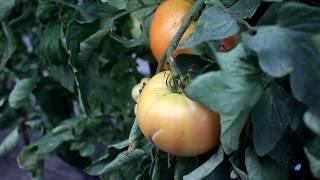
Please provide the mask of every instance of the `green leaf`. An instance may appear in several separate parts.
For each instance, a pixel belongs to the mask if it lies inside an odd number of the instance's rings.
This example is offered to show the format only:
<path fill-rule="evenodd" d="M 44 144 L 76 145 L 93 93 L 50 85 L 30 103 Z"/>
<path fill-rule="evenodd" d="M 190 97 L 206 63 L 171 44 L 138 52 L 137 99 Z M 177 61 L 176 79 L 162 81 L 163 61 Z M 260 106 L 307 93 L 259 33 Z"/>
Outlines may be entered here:
<path fill-rule="evenodd" d="M 48 24 L 47 24 L 43 31 L 41 32 L 40 39 L 39 37 L 40 41 L 37 51 L 46 63 L 47 62 L 54 64 L 59 64 L 66 63 L 67 61 L 67 57 L 62 47 L 61 42 L 61 34 L 62 28 L 61 30 L 61 25 L 56 23 L 50 23 Z"/>
<path fill-rule="evenodd" d="M 38 0 L 39 5 L 38 5 L 36 10 L 36 14 L 35 14 L 38 19 L 42 21 L 49 20 L 49 17 L 53 15 L 55 10 L 57 9 L 55 4 L 53 3 L 55 2 L 44 0 Z"/>
<path fill-rule="evenodd" d="M 153 168 L 152 174 L 151 177 L 152 180 L 160 180 L 161 178 L 161 167 L 159 158 L 156 158 L 154 167 Z"/>
<path fill-rule="evenodd" d="M 222 113 L 236 113 L 240 111 L 245 110 L 252 107 L 257 101 L 260 97 L 262 93 L 262 87 L 260 79 L 255 74 L 249 75 L 239 75 L 240 73 L 244 73 L 244 70 L 239 69 L 239 73 L 231 73 L 226 71 L 222 71 L 212 72 L 206 73 L 199 76 L 192 81 L 186 89 L 187 96 L 196 101 L 199 102 L 208 108 L 214 111 Z"/>
<path fill-rule="evenodd" d="M 33 90 L 36 86 L 37 82 L 37 78 L 27 78 L 17 82 L 16 86 L 14 88 L 10 93 L 9 98 L 9 103 L 12 108 L 18 108 L 23 102 L 26 99 L 30 96 Z"/>
<path fill-rule="evenodd" d="M 273 83 L 266 89 L 264 94 L 253 109 L 252 112 L 252 118 L 251 118 L 253 129 L 253 141 L 254 147 L 258 155 L 262 156 L 266 154 L 272 150 L 279 140 L 284 133 L 288 126 L 290 121 L 290 117 L 288 109 L 286 104 L 288 99 L 287 95 L 285 93 L 281 87 Z"/>
<path fill-rule="evenodd" d="M 288 28 L 291 30 L 307 33 L 315 34 L 320 32 L 320 23 L 319 19 L 320 15 L 320 9 L 317 7 L 308 6 L 308 5 L 300 3 L 286 3 L 280 8 L 278 18 L 277 20 L 280 25 L 280 26 Z"/>
<path fill-rule="evenodd" d="M 189 173 L 194 169 L 197 167 L 198 163 L 198 158 L 196 157 L 187 158 L 181 157 L 177 157 L 177 161 L 175 165 L 175 169 L 174 180 L 179 180 L 183 178 L 183 176 Z"/>
<path fill-rule="evenodd" d="M 0 21 L 2 21 L 6 19 L 10 14 L 15 4 L 15 0 L 0 0 Z"/>
<path fill-rule="evenodd" d="M 100 163 L 93 164 L 86 168 L 86 172 L 91 175 L 99 175 L 108 173 L 113 171 L 128 164 L 129 163 L 133 162 L 142 157 L 145 153 L 144 151 L 139 149 L 136 149 L 130 152 L 126 152 L 121 153 L 112 161 L 110 163 L 108 162 L 104 164 L 100 164 Z"/>
<path fill-rule="evenodd" d="M 294 133 L 287 131 L 278 141 L 274 148 L 267 155 L 277 162 L 279 164 L 284 167 L 286 167 L 289 169 L 294 167 L 299 160 L 299 155 L 301 152 L 301 146 L 302 142 L 298 140 Z"/>
<path fill-rule="evenodd" d="M 305 147 L 304 146 L 304 151 L 306 155 L 308 160 L 309 160 L 310 168 L 312 173 L 316 178 L 320 178 L 320 143 L 320 138 L 318 137 L 314 139 Z"/>
<path fill-rule="evenodd" d="M 43 165 L 43 159 L 44 157 L 45 156 L 36 154 L 37 148 L 36 146 L 30 145 L 29 146 L 25 146 L 22 150 L 17 159 L 19 167 L 23 169 L 31 171 L 40 167 Z"/>
<path fill-rule="evenodd" d="M 227 13 L 228 12 L 234 16 L 235 16 L 239 18 L 244 18 L 242 19 L 250 18 L 254 15 L 256 11 L 262 2 L 262 0 L 247 0 L 245 1 L 241 0 L 237 0 L 232 6 L 227 9 Z"/>
<path fill-rule="evenodd" d="M 251 73 L 257 71 L 258 68 L 251 62 L 255 60 L 256 59 L 250 59 L 248 58 L 243 45 L 244 44 L 240 43 L 237 46 L 230 51 L 226 52 L 216 52 L 216 56 L 219 66 L 222 70 L 232 72 L 236 72 L 240 69 L 245 70 L 244 73 Z"/>
<path fill-rule="evenodd" d="M 80 148 L 80 152 L 79 150 L 81 156 L 86 157 L 91 155 L 95 152 L 95 148 L 94 144 L 87 143 L 82 147 Z"/>
<path fill-rule="evenodd" d="M 129 0 L 101 0 L 101 2 L 106 3 L 110 4 L 109 5 L 114 7 L 118 9 L 125 9 L 127 5 L 128 1 Z"/>
<path fill-rule="evenodd" d="M 59 66 L 54 66 L 50 69 L 50 75 L 55 79 L 60 82 L 60 83 L 63 87 L 67 89 L 71 92 L 73 93 L 74 91 L 74 86 L 75 82 L 74 75 L 70 67 L 66 65 L 61 65 Z"/>
<path fill-rule="evenodd" d="M 221 126 L 221 130 L 220 141 L 225 153 L 229 155 L 230 154 L 238 149 L 239 145 L 241 132 L 247 121 L 249 116 L 250 110 L 246 110 L 238 113 L 232 114 L 221 114 L 220 122 Z"/>
<path fill-rule="evenodd" d="M 257 53 L 259 60 L 259 64 L 262 70 L 273 76 L 277 77 L 281 77 L 290 73 L 293 69 L 293 64 L 292 59 L 296 58 L 298 59 L 302 59 L 306 58 L 306 54 L 301 53 L 300 48 L 300 44 L 294 40 L 289 36 L 291 32 L 285 29 L 283 29 L 277 26 L 265 26 L 267 27 L 262 27 L 258 29 L 257 34 L 253 36 L 246 33 L 244 33 L 243 37 L 243 41 L 245 45 L 253 49 Z M 292 45 L 289 48 L 288 44 Z"/>
<path fill-rule="evenodd" d="M 6 22 L 1 22 L 2 28 L 3 33 L 4 31 L 4 36 L 6 37 L 2 37 L 0 36 L 1 43 L 5 43 L 3 45 L 3 50 L 0 50 L 1 56 L 0 62 L 1 66 L 0 66 L 1 68 L 5 66 L 15 51 L 16 49 L 16 40 L 12 30 L 8 25 Z M 1 7 L 0 8 L 0 12 L 2 12 L 1 9 Z M 1 6 L 1 2 L 0 1 L 0 6 Z M 6 1 L 9 2 L 10 0 Z M 5 39 L 2 39 L 3 38 Z"/>
<path fill-rule="evenodd" d="M 319 117 L 318 117 L 309 111 L 307 111 L 304 115 L 304 122 L 305 124 L 311 131 L 319 136 L 320 136 L 320 121 Z"/>
<path fill-rule="evenodd" d="M 220 146 L 219 148 L 213 156 L 212 156 L 205 162 L 197 168 L 190 173 L 184 176 L 183 177 L 184 180 L 189 180 L 200 179 L 204 178 L 209 175 L 212 171 L 214 171 L 217 166 L 223 161 L 224 157 L 223 149 Z"/>
<path fill-rule="evenodd" d="M 236 20 L 229 14 L 224 10 L 220 8 L 216 7 L 213 6 L 205 10 L 200 17 L 197 24 L 195 28 L 195 32 L 191 33 L 190 35 L 184 42 L 180 47 L 184 48 L 191 47 L 206 41 L 223 39 L 232 35 L 238 32 L 239 31 L 239 27 Z"/>
<path fill-rule="evenodd" d="M 260 180 L 266 180 L 270 179 L 279 180 L 288 179 L 288 170 L 276 163 L 272 160 L 268 158 L 258 158 L 253 148 L 249 146 L 246 150 L 245 155 L 245 161 L 246 167 L 248 174 L 249 179 Z"/>
<path fill-rule="evenodd" d="M 138 147 L 136 146 L 141 142 L 144 137 L 140 129 L 139 128 L 138 121 L 139 120 L 135 119 L 130 131 L 129 138 L 128 137 L 130 145 L 134 147 Z"/>
<path fill-rule="evenodd" d="M 83 52 L 87 52 L 85 53 L 91 52 L 97 47 L 99 46 L 103 39 L 105 39 L 108 34 L 112 29 L 114 25 L 114 20 L 111 18 L 107 18 L 103 20 L 103 21 L 100 29 L 94 33 L 93 33 L 88 37 L 82 41 L 81 40 L 80 46 L 80 50 Z"/>
<path fill-rule="evenodd" d="M 18 129 L 16 128 L 12 130 L 9 135 L 5 137 L 2 141 L 0 145 L 0 157 L 2 157 L 14 150 L 17 146 L 19 141 L 19 138 Z"/>
<path fill-rule="evenodd" d="M 248 180 L 248 176 L 246 172 L 243 170 L 239 168 L 240 161 L 239 158 L 236 157 L 236 155 L 232 156 L 229 159 L 230 162 L 234 171 L 235 172 L 237 177 L 240 177 L 241 180 Z"/>
<path fill-rule="evenodd" d="M 74 139 L 74 137 L 71 130 L 67 129 L 66 130 L 62 130 L 56 133 L 52 133 L 48 134 L 35 143 L 35 144 L 37 147 L 37 154 L 47 154 L 52 152 L 58 148 L 58 147 L 64 143 L 64 142 L 69 141 Z"/>

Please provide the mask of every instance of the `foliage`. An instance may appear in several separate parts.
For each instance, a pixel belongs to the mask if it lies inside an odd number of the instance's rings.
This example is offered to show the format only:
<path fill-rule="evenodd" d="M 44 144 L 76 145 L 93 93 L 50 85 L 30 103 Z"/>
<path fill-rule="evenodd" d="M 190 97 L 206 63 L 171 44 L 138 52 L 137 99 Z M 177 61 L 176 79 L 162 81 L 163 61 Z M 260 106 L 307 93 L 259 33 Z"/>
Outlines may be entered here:
<path fill-rule="evenodd" d="M 183 91 L 189 98 L 212 110 L 220 113 L 221 121 L 220 147 L 200 156 L 188 158 L 173 157 L 158 149 L 147 139 L 143 137 L 135 119 L 134 108 L 135 103 L 131 98 L 131 89 L 145 76 L 154 74 L 156 63 L 150 52 L 148 34 L 152 14 L 161 0 L 32 0 L 27 1 L 15 0 L 0 0 L 0 19 L 1 23 L 0 40 L 0 129 L 12 128 L 11 133 L 0 142 L 0 157 L 10 153 L 22 139 L 24 146 L 18 158 L 20 168 L 28 170 L 33 179 L 43 179 L 43 167 L 45 159 L 56 154 L 67 163 L 93 176 L 98 176 L 102 179 L 259 179 L 289 179 L 301 177 L 305 179 L 320 178 L 320 40 L 320 5 L 317 1 L 307 0 L 290 2 L 251 0 L 206 0 L 201 12 L 196 15 L 197 24 L 194 31 L 180 47 L 193 47 L 193 55 L 181 55 L 176 57 L 178 66 L 183 73 L 191 73 L 193 78 Z M 241 35 L 240 41 L 234 48 L 224 52 L 220 51 L 220 40 L 235 34 Z M 147 61 L 151 68 L 150 74 L 140 71 L 139 61 Z M 32 139 L 34 134 L 41 134 L 41 138 L 37 140 Z M 303 166 L 298 171 L 295 166 Z"/>

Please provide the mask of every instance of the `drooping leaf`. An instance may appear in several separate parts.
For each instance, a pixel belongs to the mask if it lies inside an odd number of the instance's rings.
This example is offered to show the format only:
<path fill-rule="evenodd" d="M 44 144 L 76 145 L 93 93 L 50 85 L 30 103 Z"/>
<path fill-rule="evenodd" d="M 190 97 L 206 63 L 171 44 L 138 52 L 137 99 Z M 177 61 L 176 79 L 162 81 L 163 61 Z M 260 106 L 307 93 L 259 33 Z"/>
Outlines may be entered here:
<path fill-rule="evenodd" d="M 14 88 L 11 92 L 9 96 L 9 103 L 12 108 L 18 108 L 23 102 L 23 101 L 31 95 L 32 91 L 36 86 L 37 82 L 37 78 L 27 78 L 17 82 L 16 86 Z"/>
<path fill-rule="evenodd" d="M 252 111 L 252 118 L 251 118 L 253 126 L 253 141 L 254 147 L 258 155 L 262 156 L 266 154 L 271 151 L 281 137 L 285 131 L 290 121 L 290 117 L 288 109 L 286 104 L 287 100 L 287 96 L 281 87 L 275 84 L 271 84 L 266 90 L 264 94 Z"/>
<path fill-rule="evenodd" d="M 247 121 L 249 116 L 250 110 L 246 110 L 238 113 L 232 114 L 221 114 L 220 118 L 222 119 L 220 120 L 221 126 L 221 133 L 220 138 L 221 144 L 226 154 L 230 154 L 238 149 L 240 139 L 240 135 L 244 126 L 245 125 Z"/>
<path fill-rule="evenodd" d="M 0 157 L 2 157 L 14 150 L 17 146 L 19 141 L 19 138 L 18 129 L 16 128 L 12 130 L 9 135 L 4 138 L 0 144 Z"/>
<path fill-rule="evenodd" d="M 187 47 L 191 47 L 206 41 L 223 39 L 232 35 L 238 32 L 239 31 L 239 27 L 235 19 L 230 14 L 226 13 L 226 11 L 220 8 L 212 6 L 204 11 L 200 17 L 197 24 L 195 28 L 195 32 L 191 33 L 190 35 L 184 42 L 180 47 L 186 48 Z"/>
<path fill-rule="evenodd" d="M 224 157 L 223 149 L 220 146 L 219 148 L 214 155 L 213 155 L 205 162 L 197 168 L 190 173 L 182 177 L 185 180 L 202 179 L 209 175 L 215 168 L 219 166 L 219 164 L 223 161 Z"/>
<path fill-rule="evenodd" d="M 249 179 L 261 180 L 272 179 L 279 180 L 288 179 L 288 170 L 285 168 L 276 163 L 272 160 L 268 158 L 259 158 L 252 147 L 248 147 L 245 153 L 245 161 L 246 167 L 248 174 Z"/>
<path fill-rule="evenodd" d="M 209 72 L 199 76 L 192 81 L 186 89 L 186 93 L 188 97 L 200 103 L 214 111 L 222 113 L 235 113 L 252 107 L 256 102 L 261 95 L 262 91 L 262 86 L 259 77 L 252 75 L 245 75 L 241 76 L 224 71 L 218 71 L 216 72 Z M 250 99 L 250 101 L 247 100 Z"/>
<path fill-rule="evenodd" d="M 2 28 L 3 33 L 4 31 L 4 37 L 1 37 L 0 35 L 0 40 L 4 42 L 1 42 L 6 44 L 3 44 L 3 49 L 4 50 L 0 51 L 1 60 L 0 58 L 0 67 L 4 67 L 15 51 L 16 49 L 16 40 L 12 30 L 8 25 L 6 22 L 1 22 Z M 6 2 L 9 2 L 13 0 L 10 0 Z M 1 6 L 0 8 L 0 12 L 2 12 L 1 10 Z M 2 5 L 0 1 L 0 6 Z"/>
<path fill-rule="evenodd" d="M 131 129 L 129 136 L 129 142 L 131 146 L 135 147 L 140 143 L 144 136 L 143 135 L 140 129 L 139 130 L 139 126 L 137 120 L 134 120 L 134 122 Z"/>
<path fill-rule="evenodd" d="M 120 153 L 115 159 L 110 162 L 105 163 L 104 165 L 99 163 L 97 164 L 93 164 L 86 168 L 86 172 L 91 175 L 99 175 L 110 172 L 123 166 L 131 162 L 133 162 L 139 158 L 140 158 L 146 153 L 142 150 L 140 149 L 136 149 L 132 151 L 127 153 L 127 152 Z"/>

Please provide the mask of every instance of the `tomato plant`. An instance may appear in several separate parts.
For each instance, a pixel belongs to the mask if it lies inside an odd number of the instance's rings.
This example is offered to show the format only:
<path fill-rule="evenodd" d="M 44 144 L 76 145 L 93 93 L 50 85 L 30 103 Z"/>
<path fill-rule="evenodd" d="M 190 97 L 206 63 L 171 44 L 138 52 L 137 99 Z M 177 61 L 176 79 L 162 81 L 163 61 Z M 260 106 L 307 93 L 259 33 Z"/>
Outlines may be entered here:
<path fill-rule="evenodd" d="M 50 164 L 49 158 L 54 156 L 85 174 L 102 179 L 239 179 L 243 180 L 296 179 L 320 179 L 320 147 L 320 4 L 318 0 L 256 1 L 238 0 L 34 0 L 0 0 L 0 131 L 6 137 L 0 137 L 0 157 L 15 156 L 20 168 L 26 171 L 2 169 L 6 172 L 23 173 L 33 179 L 45 179 L 51 170 L 43 164 Z M 10 164 L 8 158 L 0 158 L 0 163 Z M 162 72 L 164 60 L 168 62 L 164 67 L 171 70 Z M 0 174 L 0 179 L 6 179 L 9 173 Z M 152 77 L 150 81 L 144 77 Z"/>

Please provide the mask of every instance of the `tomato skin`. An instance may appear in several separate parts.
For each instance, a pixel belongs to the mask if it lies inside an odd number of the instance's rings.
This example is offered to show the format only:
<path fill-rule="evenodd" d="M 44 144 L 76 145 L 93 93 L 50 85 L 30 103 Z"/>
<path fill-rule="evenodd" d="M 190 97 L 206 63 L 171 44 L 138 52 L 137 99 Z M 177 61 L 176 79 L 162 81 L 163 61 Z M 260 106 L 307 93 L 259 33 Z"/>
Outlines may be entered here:
<path fill-rule="evenodd" d="M 206 152 L 218 145 L 220 136 L 220 115 L 194 102 L 182 94 L 172 92 L 168 86 L 167 88 L 166 80 L 171 77 L 171 73 L 168 71 L 164 71 L 154 76 L 147 84 L 142 91 L 137 104 L 137 117 L 139 126 L 145 137 L 151 139 L 156 146 L 165 151 L 178 156 L 195 156 Z"/>
<path fill-rule="evenodd" d="M 141 90 L 142 90 L 145 85 L 150 79 L 151 78 L 145 78 L 141 79 L 140 83 L 137 84 L 133 87 L 131 92 L 132 98 L 136 103 L 138 98 L 139 98 Z"/>
<path fill-rule="evenodd" d="M 158 7 L 154 14 L 151 22 L 149 40 L 150 38 L 150 46 L 152 53 L 158 62 L 164 53 L 170 42 L 179 29 L 182 24 L 184 18 L 190 10 L 195 0 L 166 0 Z M 188 54 L 192 53 L 192 48 L 183 49 L 177 48 L 173 53 L 174 56 L 177 56 L 179 54 Z M 194 30 L 195 24 L 193 21 L 188 28 L 180 41 L 183 42 L 186 37 Z"/>
<path fill-rule="evenodd" d="M 226 38 L 222 40 L 220 40 L 220 43 L 222 47 L 221 46 L 220 51 L 225 52 L 230 50 L 237 45 L 240 39 L 240 34 L 238 33 L 235 34 Z"/>

